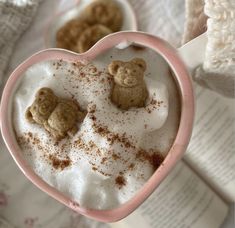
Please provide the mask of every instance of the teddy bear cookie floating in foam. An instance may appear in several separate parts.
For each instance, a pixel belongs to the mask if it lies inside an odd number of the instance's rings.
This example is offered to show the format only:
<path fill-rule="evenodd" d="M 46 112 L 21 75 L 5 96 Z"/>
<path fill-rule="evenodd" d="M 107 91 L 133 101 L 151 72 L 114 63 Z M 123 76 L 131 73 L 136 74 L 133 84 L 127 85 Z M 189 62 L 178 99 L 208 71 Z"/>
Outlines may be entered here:
<path fill-rule="evenodd" d="M 109 34 L 120 30 L 122 26 L 123 22 L 123 16 L 122 11 L 116 2 L 112 0 L 95 0 L 82 11 L 79 17 L 72 20 L 68 22 L 63 26 L 59 29 L 56 35 L 56 47 L 63 48 L 76 52 L 81 53 L 86 51 L 92 47 L 97 41 Z"/>
<path fill-rule="evenodd" d="M 57 97 L 54 93 L 50 88 L 42 88 L 36 93 L 35 99 L 33 103 L 26 111 L 25 115 L 27 120 L 32 123 L 36 123 L 43 126 L 56 140 L 60 140 L 69 135 L 74 135 L 78 131 L 77 122 L 81 122 L 84 118 L 86 113 L 81 111 L 78 103 L 72 100 L 64 99 Z"/>
<path fill-rule="evenodd" d="M 139 58 L 135 58 L 128 62 L 118 61 L 114 61 L 109 64 L 108 69 L 109 73 L 114 76 L 114 85 L 112 90 L 111 97 L 112 102 L 116 104 L 120 108 L 126 110 L 132 107 L 144 107 L 148 94 L 146 86 L 144 79 L 144 73 L 146 69 L 146 64 L 144 60 Z"/>

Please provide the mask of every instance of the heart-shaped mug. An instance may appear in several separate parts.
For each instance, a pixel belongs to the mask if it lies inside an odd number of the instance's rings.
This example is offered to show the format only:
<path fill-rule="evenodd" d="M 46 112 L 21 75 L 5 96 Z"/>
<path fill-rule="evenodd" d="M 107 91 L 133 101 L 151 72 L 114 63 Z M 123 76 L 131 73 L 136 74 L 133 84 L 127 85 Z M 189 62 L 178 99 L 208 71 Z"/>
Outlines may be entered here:
<path fill-rule="evenodd" d="M 78 213 L 97 220 L 105 222 L 115 222 L 125 217 L 135 210 L 140 205 L 144 202 L 169 173 L 181 158 L 185 151 L 190 139 L 192 131 L 194 115 L 194 99 L 193 90 L 189 74 L 185 65 L 179 56 L 176 50 L 163 40 L 155 36 L 141 32 L 131 32 L 127 31 L 112 34 L 104 38 L 97 43 L 88 51 L 82 54 L 78 54 L 68 51 L 60 49 L 48 49 L 35 54 L 18 66 L 10 76 L 3 90 L 0 113 L 1 132 L 6 145 L 13 158 L 26 177 L 39 188 L 57 200 Z M 79 203 L 66 196 L 61 192 L 48 184 L 36 174 L 23 158 L 22 153 L 15 136 L 12 124 L 12 108 L 13 104 L 12 99 L 15 92 L 24 72 L 31 66 L 42 61 L 49 60 L 62 60 L 70 62 L 82 61 L 86 63 L 92 61 L 99 55 L 104 55 L 107 50 L 121 44 L 129 44 L 134 43 L 151 49 L 162 56 L 169 65 L 174 73 L 175 80 L 179 90 L 181 105 L 180 123 L 176 137 L 166 157 L 161 165 L 139 191 L 130 200 L 116 208 L 108 210 L 99 210 L 84 208 L 79 205 Z"/>

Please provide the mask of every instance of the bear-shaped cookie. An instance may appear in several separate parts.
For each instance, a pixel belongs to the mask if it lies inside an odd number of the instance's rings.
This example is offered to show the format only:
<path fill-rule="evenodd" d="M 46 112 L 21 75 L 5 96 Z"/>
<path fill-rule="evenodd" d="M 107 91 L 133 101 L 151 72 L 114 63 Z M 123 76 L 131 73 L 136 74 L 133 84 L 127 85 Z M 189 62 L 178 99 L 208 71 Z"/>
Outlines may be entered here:
<path fill-rule="evenodd" d="M 118 31 L 121 29 L 123 22 L 123 15 L 122 10 L 116 1 L 110 0 L 95 0 L 85 8 L 81 14 L 81 18 L 85 21 L 90 25 L 101 24 L 112 30 L 114 32 Z"/>
<path fill-rule="evenodd" d="M 77 42 L 83 31 L 90 27 L 89 26 L 85 21 L 84 21 L 77 18 L 71 20 L 64 25 L 57 31 L 56 38 L 56 47 L 61 48 L 67 49 L 75 52 L 79 52 L 79 50 L 77 48 Z"/>
<path fill-rule="evenodd" d="M 120 61 L 113 61 L 109 64 L 108 69 L 109 73 L 114 76 L 114 85 L 111 94 L 111 98 L 112 102 L 122 109 L 126 110 L 132 107 L 144 107 L 146 100 L 148 96 L 148 93 L 144 79 L 144 73 L 146 69 L 146 64 L 144 60 L 140 58 L 135 58 L 130 61 L 126 62 Z"/>
<path fill-rule="evenodd" d="M 36 94 L 34 102 L 31 106 L 27 108 L 25 115 L 27 120 L 32 123 L 36 123 L 44 127 L 57 141 L 62 139 L 69 135 L 74 135 L 78 131 L 77 122 L 82 122 L 86 114 L 86 113 L 80 110 L 79 105 L 76 101 L 71 100 L 67 99 L 63 99 L 56 96 L 53 91 L 49 88 L 44 87 L 39 90 Z"/>
<path fill-rule="evenodd" d="M 77 49 L 79 53 L 82 53 L 86 51 L 91 48 L 94 44 L 102 38 L 111 33 L 113 32 L 108 28 L 107 27 L 100 24 L 96 24 L 84 30 L 80 37 L 77 41 Z"/>

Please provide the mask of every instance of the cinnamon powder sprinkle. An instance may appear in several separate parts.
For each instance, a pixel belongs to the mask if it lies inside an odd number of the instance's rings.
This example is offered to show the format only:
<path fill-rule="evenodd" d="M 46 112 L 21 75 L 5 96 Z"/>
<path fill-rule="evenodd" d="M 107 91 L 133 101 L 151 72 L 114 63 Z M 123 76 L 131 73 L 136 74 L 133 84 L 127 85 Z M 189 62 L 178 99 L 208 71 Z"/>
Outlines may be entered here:
<path fill-rule="evenodd" d="M 159 167 L 162 163 L 164 161 L 164 157 L 159 153 L 155 153 L 151 155 L 150 154 L 150 158 L 149 161 L 151 165 L 152 165 L 155 170 L 159 168 Z"/>
<path fill-rule="evenodd" d="M 99 124 L 94 123 L 93 126 L 94 131 L 102 136 L 107 138 L 107 142 L 108 140 L 111 146 L 114 142 L 118 142 L 121 143 L 126 147 L 124 148 L 129 148 L 136 149 L 134 145 L 132 144 L 128 138 L 125 133 L 121 134 L 117 134 L 110 131 L 107 126 L 97 125 Z"/>
<path fill-rule="evenodd" d="M 129 170 L 133 170 L 133 169 L 135 165 L 134 163 L 131 163 L 128 167 Z"/>
<path fill-rule="evenodd" d="M 150 154 L 143 150 L 139 150 L 137 154 L 136 153 L 136 158 L 142 161 L 148 161 L 152 166 L 154 170 L 157 170 L 164 160 L 164 156 L 162 154 L 158 152 L 154 152 L 151 154 Z"/>
<path fill-rule="evenodd" d="M 32 134 L 32 132 L 26 132 L 28 133 L 24 133 L 22 136 L 18 137 L 17 136 L 17 140 L 20 145 L 24 145 L 29 144 L 39 147 L 41 142 L 40 143 L 40 139 L 37 136 Z"/>
<path fill-rule="evenodd" d="M 57 169 L 61 169 L 62 170 L 69 166 L 70 166 L 71 162 L 71 161 L 68 156 L 66 159 L 58 159 L 56 156 L 50 155 L 48 157 L 51 162 L 51 166 L 52 164 L 53 168 Z"/>
<path fill-rule="evenodd" d="M 113 152 L 112 157 L 115 162 L 116 160 L 122 158 L 120 156 L 114 153 Z"/>
<path fill-rule="evenodd" d="M 92 168 L 93 171 L 96 171 L 98 168 L 94 166 Z"/>
<path fill-rule="evenodd" d="M 116 177 L 115 182 L 115 183 L 119 188 L 120 189 L 124 186 L 126 185 L 126 181 L 124 177 L 121 175 L 120 175 Z"/>
<path fill-rule="evenodd" d="M 104 164 L 107 160 L 108 158 L 107 157 L 103 157 L 101 161 L 101 164 Z"/>

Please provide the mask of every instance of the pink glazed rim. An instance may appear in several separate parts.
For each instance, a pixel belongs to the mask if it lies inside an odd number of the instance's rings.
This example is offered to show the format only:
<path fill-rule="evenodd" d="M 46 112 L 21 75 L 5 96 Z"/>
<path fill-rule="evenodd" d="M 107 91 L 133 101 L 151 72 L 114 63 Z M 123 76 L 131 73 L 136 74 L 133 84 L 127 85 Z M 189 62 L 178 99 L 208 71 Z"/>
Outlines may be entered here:
<path fill-rule="evenodd" d="M 57 200 L 78 213 L 103 222 L 115 222 L 127 216 L 145 201 L 168 174 L 181 158 L 185 151 L 190 139 L 192 131 L 194 116 L 194 100 L 193 89 L 189 75 L 186 67 L 178 55 L 176 50 L 163 40 L 155 36 L 141 32 L 126 31 L 112 34 L 106 37 L 101 40 L 87 52 L 82 54 L 78 54 L 68 51 L 60 49 L 48 49 L 35 54 L 18 66 L 10 76 L 4 88 L 0 110 L 0 119 L 2 136 L 8 149 L 16 163 L 27 178 L 39 188 Z M 10 106 L 14 91 L 18 84 L 17 82 L 29 66 L 44 60 L 57 60 L 61 59 L 72 62 L 79 61 L 90 61 L 103 52 L 108 49 L 122 42 L 134 42 L 152 49 L 161 55 L 168 63 L 172 69 L 179 87 L 181 98 L 181 115 L 179 129 L 174 142 L 162 165 L 158 168 L 152 176 L 133 198 L 116 208 L 109 210 L 98 210 L 83 208 L 76 202 L 67 197 L 62 193 L 42 180 L 30 167 L 26 162 L 21 154 L 21 151 L 16 141 L 11 122 L 12 104 Z"/>

